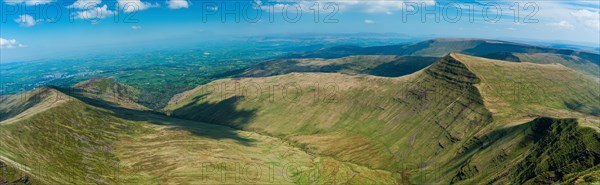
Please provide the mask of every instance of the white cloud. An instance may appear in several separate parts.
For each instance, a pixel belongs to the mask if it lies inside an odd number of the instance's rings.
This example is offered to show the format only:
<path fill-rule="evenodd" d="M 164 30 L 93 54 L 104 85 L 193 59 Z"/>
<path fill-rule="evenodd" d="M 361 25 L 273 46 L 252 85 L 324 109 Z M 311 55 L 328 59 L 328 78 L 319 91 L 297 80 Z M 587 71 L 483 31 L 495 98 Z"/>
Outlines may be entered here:
<path fill-rule="evenodd" d="M 85 9 L 89 9 L 94 8 L 101 3 L 101 0 L 78 0 L 71 5 L 67 6 L 69 8 Z"/>
<path fill-rule="evenodd" d="M 97 19 L 102 19 L 116 14 L 117 12 L 114 10 L 110 10 L 106 4 L 101 6 L 99 5 L 103 2 L 100 0 L 77 0 L 72 4 L 66 7 L 69 8 L 78 9 L 80 10 L 73 13 L 72 12 L 72 16 L 77 19 L 79 19 L 90 20 L 92 24 L 96 24 L 100 21 Z"/>
<path fill-rule="evenodd" d="M 167 3 L 168 4 L 168 8 L 173 9 L 188 8 L 189 6 L 189 2 L 186 0 L 168 0 Z"/>
<path fill-rule="evenodd" d="M 559 27 L 557 28 L 564 29 L 573 29 L 574 27 L 575 26 L 570 23 L 564 20 L 561 21 L 556 23 L 548 23 L 547 25 L 552 26 Z"/>
<path fill-rule="evenodd" d="M 26 27 L 30 27 L 36 25 L 36 24 L 38 21 L 34 19 L 31 15 L 24 14 L 17 17 L 14 21 L 20 24 L 21 26 Z"/>
<path fill-rule="evenodd" d="M 583 9 L 576 11 L 571 13 L 576 19 L 584 25 L 589 28 L 595 29 L 600 31 L 600 12 L 594 12 L 589 10 Z"/>
<path fill-rule="evenodd" d="M 120 8 L 125 12 L 132 12 L 145 10 L 151 8 L 157 7 L 160 5 L 156 4 L 150 4 L 152 3 L 143 2 L 140 0 L 117 0 L 117 3 Z"/>
<path fill-rule="evenodd" d="M 395 11 L 401 11 L 406 5 L 406 8 L 411 8 L 413 7 L 404 3 L 408 2 L 418 4 L 424 3 L 426 5 L 434 5 L 436 1 L 434 0 L 410 0 L 406 1 L 398 0 L 374 0 L 370 1 L 370 0 L 365 1 L 359 0 L 349 0 L 345 1 L 334 1 L 340 8 L 340 10 L 356 10 L 369 13 L 384 13 L 390 15 Z"/>
<path fill-rule="evenodd" d="M 11 5 L 24 3 L 29 6 L 37 5 L 46 4 L 53 2 L 53 0 L 4 0 L 5 3 Z"/>
<path fill-rule="evenodd" d="M 8 39 L 0 38 L 0 49 L 5 49 L 17 48 L 27 47 L 24 45 L 19 43 L 14 39 Z"/>
<path fill-rule="evenodd" d="M 600 5 L 600 1 L 592 1 L 580 0 L 578 1 L 537 1 L 536 4 L 538 6 L 539 10 L 534 18 L 547 23 L 549 23 L 545 25 L 561 26 L 559 23 L 565 21 L 565 24 L 562 23 L 562 28 L 572 29 L 581 27 L 585 27 L 590 28 L 596 30 L 600 30 L 600 18 L 598 5 Z M 595 34 L 596 39 L 598 34 Z"/>
<path fill-rule="evenodd" d="M 142 26 L 138 26 L 135 25 L 130 27 L 132 28 L 130 29 L 137 30 L 144 28 Z"/>
<path fill-rule="evenodd" d="M 287 6 L 293 5 L 289 11 L 295 11 L 294 8 L 299 8 L 303 11 L 313 11 L 316 2 L 321 7 L 327 7 L 331 4 L 338 8 L 338 11 L 356 11 L 370 13 L 383 13 L 388 15 L 392 15 L 394 11 L 398 11 L 402 10 L 405 5 L 405 2 L 416 3 L 417 5 L 423 3 L 426 5 L 431 5 L 435 4 L 436 0 L 410 0 L 406 1 L 400 0 L 333 0 L 335 1 L 327 0 L 303 0 L 287 1 L 283 0 L 267 1 L 268 3 L 263 2 L 260 0 L 255 0 L 255 2 L 259 8 L 266 10 L 271 10 L 272 6 L 274 11 L 280 12 Z M 407 6 L 407 8 L 411 8 L 413 6 Z"/>
<path fill-rule="evenodd" d="M 376 22 L 374 21 L 369 19 L 365 19 L 364 22 L 366 24 L 373 24 Z"/>
<path fill-rule="evenodd" d="M 109 16 L 113 15 L 117 12 L 108 9 L 107 5 L 103 5 L 102 7 L 96 7 L 88 9 L 82 11 L 78 11 L 74 13 L 74 17 L 80 19 L 100 19 L 105 18 Z"/>

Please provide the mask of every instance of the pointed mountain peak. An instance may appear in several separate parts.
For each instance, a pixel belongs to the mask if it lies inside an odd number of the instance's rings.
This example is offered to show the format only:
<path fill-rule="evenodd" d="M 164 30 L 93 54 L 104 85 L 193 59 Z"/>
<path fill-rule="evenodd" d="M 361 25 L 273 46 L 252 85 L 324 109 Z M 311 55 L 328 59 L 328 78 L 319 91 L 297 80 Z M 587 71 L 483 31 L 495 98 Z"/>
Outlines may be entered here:
<path fill-rule="evenodd" d="M 440 59 L 435 63 L 425 70 L 425 73 L 435 78 L 447 81 L 454 84 L 463 85 L 467 85 L 479 83 L 479 79 L 461 60 L 462 54 L 454 53 L 450 53 Z"/>

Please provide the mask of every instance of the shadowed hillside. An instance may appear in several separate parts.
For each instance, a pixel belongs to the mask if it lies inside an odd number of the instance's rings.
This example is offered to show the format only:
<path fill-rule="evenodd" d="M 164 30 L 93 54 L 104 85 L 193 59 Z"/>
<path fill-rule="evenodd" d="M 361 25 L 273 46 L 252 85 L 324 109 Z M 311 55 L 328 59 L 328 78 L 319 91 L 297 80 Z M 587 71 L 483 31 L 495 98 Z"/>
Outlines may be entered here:
<path fill-rule="evenodd" d="M 81 98 L 85 98 L 92 102 L 94 100 L 98 103 L 110 104 L 116 106 L 133 109 L 138 109 L 142 110 L 147 108 L 137 103 L 140 94 L 139 90 L 138 90 L 133 87 L 118 83 L 112 79 L 108 78 L 96 78 L 94 79 L 88 80 L 74 85 L 72 88 L 66 89 L 67 93 L 71 95 L 80 97 Z"/>
<path fill-rule="evenodd" d="M 397 77 L 410 74 L 422 69 L 430 65 L 438 59 L 434 57 L 425 57 L 407 56 L 405 57 L 381 55 L 383 56 L 373 55 L 368 56 L 353 56 L 335 59 L 282 59 L 269 61 L 258 64 L 246 70 L 239 76 L 246 77 L 262 77 L 286 74 L 294 72 L 317 72 L 330 73 L 359 74 L 367 74 L 376 76 L 391 77 Z"/>

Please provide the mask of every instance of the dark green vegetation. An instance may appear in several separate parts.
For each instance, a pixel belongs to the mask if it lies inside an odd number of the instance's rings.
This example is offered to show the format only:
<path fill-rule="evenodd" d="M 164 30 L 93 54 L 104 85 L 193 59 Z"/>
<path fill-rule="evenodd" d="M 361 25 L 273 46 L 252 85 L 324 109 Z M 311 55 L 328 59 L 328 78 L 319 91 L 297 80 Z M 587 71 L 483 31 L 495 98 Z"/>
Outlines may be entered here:
<path fill-rule="evenodd" d="M 168 50 L 149 53 L 126 54 L 120 55 L 116 54 L 104 56 L 71 59 L 59 61 L 45 61 L 21 63 L 10 63 L 0 65 L 2 72 L 2 90 L 6 93 L 14 93 L 49 84 L 58 86 L 67 87 L 88 79 L 100 77 L 109 77 L 140 90 L 137 101 L 141 104 L 154 108 L 163 107 L 171 96 L 180 92 L 208 82 L 228 71 L 246 67 L 263 60 L 267 57 L 276 55 L 276 52 L 262 51 L 229 51 L 228 49 L 215 47 L 210 50 L 201 49 L 182 51 L 174 51 Z"/>
<path fill-rule="evenodd" d="M 453 178 L 451 182 L 481 183 L 490 184 L 495 183 L 504 184 L 508 183 L 521 184 L 551 184 L 557 182 L 573 183 L 594 182 L 600 181 L 598 166 L 600 159 L 600 134 L 595 129 L 579 127 L 576 119 L 537 118 L 532 121 L 519 125 L 499 129 L 483 136 L 472 138 L 462 154 L 462 160 L 466 161 L 461 164 L 458 174 Z M 514 143 L 508 147 L 506 143 Z M 492 152 L 493 156 L 487 156 Z M 501 178 L 505 176 L 510 178 Z"/>

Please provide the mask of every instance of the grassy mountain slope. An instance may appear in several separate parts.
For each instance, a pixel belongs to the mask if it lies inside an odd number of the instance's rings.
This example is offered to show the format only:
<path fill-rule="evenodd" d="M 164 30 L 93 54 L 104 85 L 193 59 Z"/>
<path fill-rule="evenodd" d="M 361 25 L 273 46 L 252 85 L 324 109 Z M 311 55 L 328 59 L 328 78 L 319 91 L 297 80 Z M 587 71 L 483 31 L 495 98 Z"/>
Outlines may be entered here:
<path fill-rule="evenodd" d="M 470 68 L 473 73 L 481 78 L 481 82 L 477 86 L 484 96 L 487 107 L 494 113 L 497 118 L 528 116 L 582 117 L 573 113 L 578 112 L 590 115 L 600 116 L 600 89 L 598 82 L 582 74 L 562 65 L 556 64 L 545 65 L 526 63 L 515 63 L 457 54 L 454 57 L 461 61 Z"/>
<path fill-rule="evenodd" d="M 352 56 L 335 59 L 281 59 L 264 62 L 256 65 L 244 71 L 240 76 L 247 77 L 262 77 L 286 74 L 293 72 L 324 72 L 328 73 L 337 72 L 348 74 L 366 74 L 378 76 L 393 77 L 401 76 L 413 73 L 430 65 L 437 60 L 435 57 L 417 57 L 409 56 L 405 57 L 386 55 L 367 55 L 363 56 Z"/>
<path fill-rule="evenodd" d="M 106 175 L 114 173 L 114 168 L 110 165 L 114 165 L 115 158 L 109 151 L 112 147 L 112 142 L 117 136 L 115 132 L 126 129 L 124 124 L 116 124 L 117 120 L 106 111 L 87 106 L 82 102 L 71 99 L 57 90 L 48 88 L 48 92 L 61 95 L 60 97 L 69 101 L 49 109 L 33 112 L 29 112 L 30 116 L 16 120 L 11 124 L 1 124 L 0 143 L 1 147 L 0 155 L 4 161 L 15 166 L 25 166 L 28 174 L 34 179 L 46 184 L 57 184 L 69 182 L 73 183 L 82 182 L 93 182 L 97 180 L 112 182 Z M 79 174 L 88 179 L 73 179 L 75 174 Z"/>
<path fill-rule="evenodd" d="M 239 84 L 266 84 L 270 82 L 280 83 L 280 88 L 275 88 L 274 101 L 269 101 L 268 88 L 263 86 L 261 95 L 252 94 L 252 100 L 237 97 L 232 94 L 223 96 L 218 92 L 208 95 L 200 90 L 195 94 L 185 97 L 172 107 L 172 115 L 189 119 L 225 124 L 278 136 L 296 136 L 298 143 L 317 150 L 320 148 L 327 149 L 328 142 L 321 142 L 321 138 L 330 138 L 347 141 L 349 145 L 343 145 L 327 152 L 349 161 L 382 169 L 393 169 L 396 165 L 408 162 L 412 158 L 423 157 L 431 157 L 443 151 L 438 145 L 457 142 L 456 138 L 469 133 L 470 128 L 465 125 L 453 125 L 452 122 L 468 122 L 479 123 L 489 119 L 490 115 L 483 107 L 483 102 L 478 102 L 458 93 L 464 87 L 467 93 L 476 93 L 475 87 L 460 83 L 464 86 L 449 86 L 444 91 L 434 92 L 434 87 L 442 85 L 444 79 L 432 77 L 428 73 L 413 77 L 415 81 L 395 80 L 367 76 L 363 77 L 353 77 L 337 74 L 295 74 L 262 79 L 240 79 Z M 283 85 L 297 83 L 302 93 L 279 94 Z M 419 152 L 405 150 L 417 144 L 437 147 L 439 149 L 434 150 L 419 148 L 413 150 L 424 150 Z M 341 88 L 332 94 L 333 89 L 327 89 L 327 84 L 320 84 L 317 91 L 313 85 L 328 82 L 338 82 L 335 87 Z M 225 84 L 232 86 L 231 81 L 221 81 L 211 85 L 222 87 Z M 343 156 L 350 149 L 357 149 L 354 154 Z M 390 87 L 404 87 L 402 92 Z"/>
<path fill-rule="evenodd" d="M 598 117 L 593 115 L 599 102 L 596 82 L 575 71 L 560 65 L 543 65 L 490 60 L 458 54 L 450 54 L 429 67 L 416 73 L 398 78 L 388 78 L 369 76 L 351 76 L 340 74 L 298 73 L 262 78 L 225 79 L 216 81 L 174 97 L 164 111 L 173 116 L 194 120 L 227 125 L 280 137 L 295 143 L 309 152 L 379 169 L 393 171 L 400 181 L 423 182 L 462 182 L 466 179 L 487 177 L 505 180 L 515 177 L 496 173 L 489 173 L 470 175 L 461 175 L 469 172 L 468 160 L 465 156 L 475 139 L 510 125 L 518 125 L 539 116 L 572 117 L 586 118 L 584 125 L 596 128 Z M 522 91 L 506 88 L 519 82 L 529 82 L 543 86 L 543 92 L 523 93 L 531 91 L 529 86 L 517 88 Z M 503 137 L 499 145 L 515 147 L 514 141 Z M 508 167 L 498 167 L 484 166 L 486 170 L 508 170 Z M 426 171 L 445 172 L 434 178 Z M 516 153 L 511 159 L 522 158 L 525 153 Z M 542 99 L 542 93 L 553 95 L 549 100 Z M 590 166 L 584 166 L 568 172 L 575 173 Z M 534 144 L 522 147 L 526 150 L 539 146 Z M 486 155 L 495 156 L 498 151 L 490 152 L 485 151 Z M 534 175 L 521 179 L 527 180 L 539 177 Z M 525 100 L 538 100 L 531 103 L 520 103 Z M 559 137 L 570 133 L 558 132 Z M 595 161 L 587 164 L 599 164 Z"/>
<path fill-rule="evenodd" d="M 10 122 L 10 120 L 14 120 L 22 118 L 28 117 L 36 112 L 42 111 L 64 103 L 66 99 L 61 98 L 62 94 L 52 90 L 49 88 L 44 87 L 30 91 L 12 95 L 5 95 L 0 98 L 0 121 Z"/>
<path fill-rule="evenodd" d="M 102 99 L 88 98 L 79 92 L 68 89 L 43 88 L 40 96 L 53 98 L 41 99 L 38 104 L 44 105 L 59 98 L 62 103 L 46 109 L 36 109 L 35 106 L 23 111 L 29 116 L 16 116 L 8 125 L 6 121 L 0 122 L 0 182 L 13 182 L 25 179 L 28 183 L 41 184 L 181 184 L 186 183 L 195 184 L 260 183 L 289 184 L 312 180 L 317 176 L 321 182 L 342 182 L 365 183 L 376 180 L 391 183 L 395 182 L 389 172 L 371 169 L 326 157 L 315 157 L 279 139 L 250 132 L 235 130 L 227 127 L 171 118 L 145 110 L 128 109 L 116 104 L 107 103 Z M 338 168 L 328 168 L 331 164 Z"/>
<path fill-rule="evenodd" d="M 549 53 L 534 53 L 530 54 L 524 53 L 498 53 L 482 56 L 486 58 L 491 58 L 501 60 L 520 62 L 525 62 L 541 64 L 553 64 L 557 63 L 576 70 L 589 75 L 597 77 L 600 77 L 600 66 L 590 61 L 575 55 L 568 55 Z"/>

